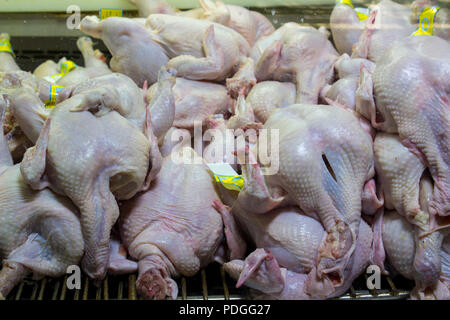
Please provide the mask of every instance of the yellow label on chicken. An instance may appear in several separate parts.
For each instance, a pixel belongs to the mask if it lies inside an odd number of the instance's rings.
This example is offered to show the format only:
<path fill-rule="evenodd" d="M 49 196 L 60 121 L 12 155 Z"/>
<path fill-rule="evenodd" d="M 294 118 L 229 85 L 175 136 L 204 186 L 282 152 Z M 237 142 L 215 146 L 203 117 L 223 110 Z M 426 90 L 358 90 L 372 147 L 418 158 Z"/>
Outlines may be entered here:
<path fill-rule="evenodd" d="M 10 42 L 9 39 L 5 38 L 4 38 L 0 40 L 0 52 L 8 52 L 12 54 L 14 57 L 14 53 Z"/>
<path fill-rule="evenodd" d="M 344 4 L 348 5 L 354 9 L 354 5 L 352 4 L 351 0 L 336 0 L 336 5 L 340 4 Z"/>
<path fill-rule="evenodd" d="M 122 17 L 123 13 L 123 10 L 121 9 L 101 9 L 99 15 L 101 20 L 111 17 Z"/>
<path fill-rule="evenodd" d="M 77 67 L 77 66 L 74 62 L 70 60 L 65 60 L 67 61 L 62 62 L 60 68 L 61 74 L 65 75 L 69 72 Z"/>
<path fill-rule="evenodd" d="M 64 88 L 63 86 L 55 85 L 51 84 L 53 85 L 50 85 L 50 100 L 47 100 L 46 103 L 46 108 L 48 109 L 52 109 L 55 107 L 56 101 L 57 98 L 59 93 Z"/>
<path fill-rule="evenodd" d="M 441 7 L 435 6 L 433 7 L 424 9 L 420 15 L 419 20 L 419 28 L 412 34 L 415 35 L 433 35 L 433 25 L 435 16 L 440 8 Z"/>
<path fill-rule="evenodd" d="M 368 8 L 364 8 L 356 7 L 355 10 L 357 14 L 360 21 L 364 21 L 364 20 L 368 19 L 369 15 L 369 10 Z"/>
<path fill-rule="evenodd" d="M 361 8 L 359 7 L 355 8 L 351 0 L 336 0 L 336 5 L 340 4 L 344 4 L 349 6 L 355 10 L 357 14 L 360 21 L 366 20 L 369 16 L 369 9 L 367 8 Z"/>
<path fill-rule="evenodd" d="M 243 183 L 243 179 L 242 175 L 238 175 L 233 177 L 214 175 L 216 182 L 220 182 L 226 189 L 238 191 L 242 190 L 244 185 Z"/>
<path fill-rule="evenodd" d="M 206 164 L 212 173 L 214 180 L 218 183 L 222 184 L 225 188 L 229 190 L 240 191 L 244 188 L 244 184 L 242 175 L 238 175 L 236 171 L 227 163 L 210 163 Z"/>

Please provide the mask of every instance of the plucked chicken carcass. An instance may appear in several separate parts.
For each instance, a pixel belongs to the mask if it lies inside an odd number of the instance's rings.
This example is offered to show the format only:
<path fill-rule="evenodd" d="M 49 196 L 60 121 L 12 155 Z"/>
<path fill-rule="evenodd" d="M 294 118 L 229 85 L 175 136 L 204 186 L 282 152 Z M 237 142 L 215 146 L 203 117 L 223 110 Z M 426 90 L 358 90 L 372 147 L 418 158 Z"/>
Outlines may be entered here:
<path fill-rule="evenodd" d="M 263 81 L 256 84 L 249 92 L 246 99 L 246 104 L 250 106 L 253 110 L 255 119 L 263 124 L 268 118 L 273 110 L 291 105 L 295 103 L 296 95 L 296 89 L 294 84 L 289 82 L 267 81 Z"/>
<path fill-rule="evenodd" d="M 279 171 L 272 175 L 268 175 L 258 181 L 259 188 L 253 188 L 245 191 L 242 201 L 251 207 L 252 212 L 259 213 L 267 212 L 283 204 L 291 203 L 297 205 L 304 214 L 315 218 L 322 223 L 327 235 L 320 245 L 318 259 L 317 271 L 308 293 L 320 294 L 322 290 L 342 286 L 347 279 L 344 271 L 348 266 L 355 249 L 360 226 L 361 207 L 363 188 L 366 182 L 371 181 L 374 174 L 372 144 L 372 138 L 360 125 L 358 119 L 351 112 L 338 107 L 315 105 L 294 105 L 274 111 L 264 125 L 264 129 L 279 130 Z"/>
<path fill-rule="evenodd" d="M 397 271 L 406 278 L 416 280 L 416 286 L 411 293 L 411 299 L 450 299 L 449 266 L 449 242 L 448 229 L 437 231 L 423 239 L 419 238 L 413 225 L 395 211 L 388 211 L 383 216 L 382 233 L 383 243 L 389 263 Z M 427 247 L 427 253 L 422 249 Z M 421 265 L 418 261 L 427 263 Z"/>
<path fill-rule="evenodd" d="M 179 150 L 164 158 L 159 174 L 153 182 L 149 190 L 124 203 L 121 208 L 120 229 L 122 239 L 128 250 L 131 257 L 138 261 L 139 269 L 139 276 L 137 280 L 137 289 L 140 294 L 149 299 L 164 299 L 166 296 L 175 299 L 178 293 L 178 288 L 173 278 L 182 275 L 191 276 L 213 261 L 220 250 L 223 239 L 223 225 L 221 214 L 214 209 L 213 202 L 219 199 L 214 187 L 213 181 L 202 159 L 189 147 Z"/>
<path fill-rule="evenodd" d="M 275 30 L 270 21 L 263 15 L 255 11 L 252 11 L 240 6 L 225 4 L 221 1 L 199 0 L 201 8 L 194 9 L 186 11 L 177 11 L 169 5 L 166 1 L 160 0 L 130 0 L 137 6 L 140 17 L 147 17 L 151 14 L 157 13 L 172 14 L 206 20 L 213 22 L 219 23 L 232 29 L 241 34 L 248 42 L 251 47 L 258 39 L 271 33 Z"/>
<path fill-rule="evenodd" d="M 144 189 L 159 170 L 160 155 L 151 125 L 150 114 L 146 113 L 144 131 L 122 116 L 119 112 L 132 110 L 133 97 L 125 90 L 119 91 L 110 85 L 100 84 L 99 86 L 77 92 L 57 105 L 52 111 L 34 147 L 28 150 L 21 164 L 21 169 L 24 179 L 33 189 L 38 190 L 49 187 L 56 192 L 68 196 L 81 211 L 81 222 L 85 244 L 85 254 L 82 261 L 82 265 L 86 273 L 93 278 L 104 278 L 109 260 L 109 242 L 111 229 L 120 214 L 116 199 L 121 200 L 129 199 L 139 191 Z M 170 91 L 162 94 L 172 94 Z"/>
<path fill-rule="evenodd" d="M 401 143 L 409 149 L 429 170 L 433 179 L 434 187 L 433 199 L 430 204 L 430 211 L 432 215 L 448 216 L 450 212 L 450 155 L 449 151 L 450 97 L 450 86 L 448 80 L 450 76 L 450 43 L 438 37 L 422 35 L 408 38 L 398 42 L 380 58 L 373 75 L 373 88 L 376 98 L 376 102 L 372 99 L 368 102 L 370 116 L 373 127 L 388 133 L 398 133 Z"/>
<path fill-rule="evenodd" d="M 6 140 L 2 133 L 0 137 L 0 256 L 3 266 L 0 272 L 0 300 L 7 296 L 11 289 L 30 273 L 34 274 L 35 278 L 46 276 L 56 277 L 65 274 L 68 266 L 78 264 L 84 252 L 84 243 L 77 209 L 68 199 L 58 195 L 47 189 L 35 191 L 28 186 L 22 177 L 19 164 L 13 165 Z M 0 119 L 3 119 L 6 106 L 5 100 L 0 95 Z"/>
<path fill-rule="evenodd" d="M 250 160 L 242 168 L 245 186 L 239 195 L 231 210 L 233 218 L 236 219 L 243 232 L 258 249 L 247 257 L 244 262 L 235 260 L 225 264 L 225 269 L 230 275 L 238 280 L 237 286 L 245 284 L 259 291 L 258 298 L 297 299 L 314 299 L 330 297 L 339 295 L 346 291 L 353 281 L 364 269 L 367 265 L 371 256 L 372 232 L 369 227 L 364 221 L 360 222 L 358 237 L 356 241 L 355 251 L 348 266 L 343 272 L 345 281 L 336 287 L 330 282 L 317 286 L 317 263 L 320 257 L 319 249 L 327 237 L 323 226 L 316 216 L 309 216 L 303 213 L 298 207 L 284 206 L 265 212 L 253 212 L 254 206 L 251 200 L 257 193 L 261 198 L 268 195 L 269 190 L 265 187 L 261 169 Z M 228 211 L 227 207 L 217 203 L 218 210 Z"/>
<path fill-rule="evenodd" d="M 285 24 L 270 35 L 262 38 L 255 44 L 251 51 L 251 57 L 255 63 L 255 76 L 258 81 L 271 80 L 296 83 L 297 87 L 296 103 L 306 103 L 317 104 L 321 89 L 333 80 L 333 67 L 338 58 L 338 54 L 331 43 L 328 39 L 328 31 L 323 28 L 318 30 L 312 27 L 301 26 L 296 23 L 290 22 Z"/>
<path fill-rule="evenodd" d="M 127 74 L 141 86 L 146 79 L 151 85 L 155 82 L 157 73 L 161 66 L 167 64 L 168 68 L 175 70 L 177 76 L 195 80 L 203 80 L 222 81 L 235 73 L 240 66 L 242 58 L 247 57 L 249 50 L 249 46 L 246 40 L 239 34 L 233 30 L 222 25 L 203 20 L 164 14 L 152 14 L 146 20 L 144 25 L 140 22 L 132 19 L 112 17 L 101 21 L 95 16 L 88 16 L 81 21 L 80 30 L 92 36 L 103 40 L 113 56 L 110 64 L 112 69 Z M 186 31 L 180 34 L 179 30 Z M 148 57 L 152 57 L 149 62 Z"/>

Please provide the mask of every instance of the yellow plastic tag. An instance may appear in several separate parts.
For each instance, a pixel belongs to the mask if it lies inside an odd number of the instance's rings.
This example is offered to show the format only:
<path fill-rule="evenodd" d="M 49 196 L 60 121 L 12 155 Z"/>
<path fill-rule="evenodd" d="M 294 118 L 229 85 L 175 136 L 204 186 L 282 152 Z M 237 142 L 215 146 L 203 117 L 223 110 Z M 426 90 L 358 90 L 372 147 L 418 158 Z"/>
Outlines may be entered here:
<path fill-rule="evenodd" d="M 242 175 L 238 175 L 236 171 L 227 163 L 211 163 L 207 165 L 212 173 L 214 180 L 218 183 L 222 184 L 228 190 L 240 191 L 244 188 L 244 183 Z"/>
<path fill-rule="evenodd" d="M 419 20 L 419 28 L 412 34 L 415 35 L 433 35 L 433 27 L 434 19 L 436 14 L 440 8 L 441 7 L 435 6 L 433 7 L 424 9 L 420 15 Z"/>
<path fill-rule="evenodd" d="M 340 4 L 344 4 L 348 5 L 354 9 L 354 5 L 352 4 L 351 0 L 336 0 L 336 5 Z"/>
<path fill-rule="evenodd" d="M 52 84 L 51 86 L 50 84 L 50 100 L 46 101 L 46 108 L 49 109 L 53 109 L 55 106 L 56 100 L 60 91 L 65 88 L 62 86 Z"/>
<path fill-rule="evenodd" d="M 45 77 L 44 79 L 52 83 L 56 83 L 57 81 L 63 77 L 68 73 L 77 67 L 77 66 L 73 61 L 67 60 L 63 62 L 62 61 L 60 68 L 60 72 L 61 73 L 50 76 Z"/>
<path fill-rule="evenodd" d="M 123 13 L 123 10 L 121 9 L 101 9 L 99 15 L 101 20 L 105 19 L 109 17 L 122 17 Z"/>
<path fill-rule="evenodd" d="M 10 42 L 9 39 L 5 38 L 4 38 L 0 40 L 0 52 L 8 52 L 15 56 Z"/>
<path fill-rule="evenodd" d="M 355 8 L 355 10 L 357 14 L 360 21 L 364 21 L 364 20 L 368 19 L 369 15 L 369 9 L 367 8 L 363 8 L 357 7 L 359 8 Z"/>

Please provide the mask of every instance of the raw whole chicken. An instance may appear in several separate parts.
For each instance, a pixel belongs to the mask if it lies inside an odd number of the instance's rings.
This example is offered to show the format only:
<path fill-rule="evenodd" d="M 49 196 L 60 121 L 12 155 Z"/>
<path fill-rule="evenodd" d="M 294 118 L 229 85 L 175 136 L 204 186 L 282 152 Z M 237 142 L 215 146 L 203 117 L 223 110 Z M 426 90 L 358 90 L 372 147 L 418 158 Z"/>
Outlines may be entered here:
<path fill-rule="evenodd" d="M 287 82 L 267 81 L 263 81 L 256 84 L 247 95 L 246 102 L 253 110 L 254 114 L 256 120 L 263 123 L 267 120 L 271 113 L 274 109 L 286 107 L 295 103 L 296 95 L 296 89 L 294 84 Z"/>
<path fill-rule="evenodd" d="M 80 30 L 96 38 L 101 38 L 112 54 L 111 66 L 113 70 L 127 74 L 141 86 L 146 79 L 150 84 L 155 83 L 157 70 L 167 63 L 168 68 L 176 71 L 177 76 L 195 80 L 203 80 L 222 81 L 236 72 L 241 63 L 241 59 L 247 56 L 249 51 L 249 46 L 246 40 L 239 34 L 233 30 L 222 25 L 202 20 L 184 17 L 162 14 L 152 14 L 147 18 L 145 25 L 132 19 L 112 17 L 101 21 L 95 16 L 87 16 L 81 21 Z M 150 64 L 146 59 L 152 57 Z M 186 30 L 182 34 L 177 31 Z"/>
<path fill-rule="evenodd" d="M 202 127 L 206 124 L 206 120 L 211 116 L 215 114 L 221 114 L 226 115 L 230 113 L 234 104 L 234 100 L 227 94 L 227 90 L 225 86 L 217 84 L 191 80 L 181 78 L 177 78 L 173 90 L 173 94 L 175 102 L 175 117 L 173 122 L 173 126 L 179 128 L 193 131 L 196 124 Z M 147 90 L 146 97 L 147 101 L 151 101 L 156 93 L 156 89 L 157 85 L 155 84 Z"/>
<path fill-rule="evenodd" d="M 258 182 L 263 186 L 260 190 L 247 190 L 245 200 L 255 213 L 267 212 L 285 202 L 295 203 L 306 215 L 316 217 L 324 226 L 328 236 L 320 246 L 316 281 L 318 286 L 328 287 L 332 286 L 337 287 L 345 282 L 344 270 L 347 266 L 355 249 L 356 241 L 359 230 L 363 188 L 366 182 L 370 182 L 374 174 L 372 144 L 372 138 L 360 125 L 358 119 L 351 112 L 338 107 L 317 105 L 294 105 L 274 111 L 264 125 L 264 129 L 279 131 L 279 159 L 271 159 L 271 168 L 274 161 L 279 160 L 279 171 L 267 176 Z M 272 150 L 274 141 L 270 141 L 268 149 Z"/>
<path fill-rule="evenodd" d="M 382 230 L 383 244 L 389 261 L 393 268 L 406 278 L 416 280 L 416 287 L 411 293 L 411 299 L 450 299 L 449 266 L 449 241 L 448 230 L 438 231 L 423 239 L 418 238 L 414 228 L 405 218 L 401 216 L 395 211 L 387 211 L 383 217 L 383 232 Z M 430 247 L 426 253 L 421 248 L 428 246 Z M 417 260 L 425 262 L 430 264 L 418 264 Z"/>
<path fill-rule="evenodd" d="M 22 281 L 27 274 L 33 273 L 36 278 L 46 276 L 56 277 L 65 274 L 68 266 L 78 264 L 84 252 L 84 243 L 77 209 L 68 199 L 58 195 L 47 189 L 35 191 L 28 186 L 21 175 L 20 165 L 13 165 L 5 137 L 1 133 L 0 138 L 0 256 L 3 266 L 0 272 L 0 300 L 4 299 L 15 285 Z M 6 102 L 0 95 L 0 119 L 2 119 L 6 106 Z"/>
<path fill-rule="evenodd" d="M 199 0 L 201 8 L 178 12 L 164 1 L 158 0 L 132 0 L 131 2 L 135 3 L 141 17 L 147 17 L 151 14 L 158 13 L 173 14 L 211 21 L 219 23 L 232 29 L 239 33 L 246 39 L 251 47 L 258 39 L 271 33 L 275 30 L 270 21 L 263 15 L 255 11 L 252 11 L 240 6 L 225 4 L 221 1 Z"/>
<path fill-rule="evenodd" d="M 324 86 L 332 81 L 333 75 L 333 67 L 338 58 L 338 54 L 331 43 L 328 39 L 328 32 L 324 29 L 318 30 L 312 27 L 301 26 L 296 23 L 291 22 L 285 24 L 270 35 L 262 38 L 253 46 L 251 53 L 251 57 L 255 62 L 255 75 L 258 81 L 273 80 L 296 83 L 297 87 L 296 103 L 306 103 L 317 104 L 320 91 Z"/>
<path fill-rule="evenodd" d="M 85 244 L 85 254 L 82 261 L 83 268 L 91 278 L 104 278 L 109 259 L 109 242 L 111 229 L 120 214 L 116 199 L 121 200 L 129 199 L 139 191 L 144 189 L 159 170 L 160 156 L 155 136 L 152 131 L 149 112 L 147 112 L 144 134 L 138 127 L 118 113 L 122 110 L 131 110 L 129 103 L 133 101 L 128 98 L 123 90 L 119 92 L 106 85 L 100 85 L 91 89 L 83 90 L 60 103 L 53 109 L 36 143 L 35 147 L 28 149 L 21 164 L 21 171 L 25 181 L 36 191 L 48 187 L 56 192 L 68 196 L 80 210 L 82 227 Z M 99 111 L 94 115 L 91 111 Z"/>
<path fill-rule="evenodd" d="M 450 143 L 449 127 L 450 121 L 450 85 L 448 81 L 450 74 L 450 43 L 438 37 L 422 35 L 408 38 L 398 42 L 380 58 L 373 75 L 373 88 L 377 104 L 373 99 L 369 103 L 372 126 L 385 132 L 392 133 L 398 133 L 402 144 L 408 148 L 430 171 L 434 184 L 434 190 L 433 199 L 430 204 L 430 211 L 432 215 L 448 216 L 450 212 L 450 155 L 448 147 Z M 382 120 L 377 120 L 376 113 L 381 114 Z"/>
<path fill-rule="evenodd" d="M 232 208 L 232 215 L 238 222 L 244 233 L 248 236 L 258 249 L 248 257 L 244 262 L 234 261 L 225 264 L 225 268 L 232 277 L 239 278 L 237 286 L 250 282 L 246 284 L 264 293 L 260 297 L 291 299 L 311 299 L 324 298 L 339 295 L 346 291 L 353 281 L 364 269 L 368 263 L 371 255 L 372 233 L 369 226 L 362 220 L 354 253 L 351 262 L 344 272 L 345 282 L 341 285 L 336 287 L 330 282 L 317 287 L 317 263 L 320 257 L 319 248 L 328 236 L 321 223 L 315 217 L 307 216 L 297 208 L 288 206 L 265 212 L 252 212 L 253 206 L 247 191 L 251 194 L 258 194 L 262 196 L 268 192 L 260 182 L 264 179 L 259 168 L 249 161 L 242 168 L 244 177 L 245 187 L 240 193 Z M 215 203 L 220 211 L 225 211 L 229 210 L 219 203 Z M 267 259 L 267 269 L 259 267 Z M 293 277 L 292 281 L 287 282 L 287 277 Z M 288 269 L 281 272 L 279 267 Z M 268 279 L 268 283 L 263 283 Z"/>
<path fill-rule="evenodd" d="M 137 290 L 144 297 L 150 299 L 163 299 L 167 296 L 175 300 L 179 291 L 173 278 L 182 275 L 191 276 L 213 261 L 223 239 L 223 224 L 221 216 L 213 207 L 213 202 L 219 199 L 214 188 L 213 181 L 202 160 L 190 147 L 186 147 L 164 158 L 159 174 L 153 182 L 149 190 L 124 203 L 121 207 L 120 230 L 122 239 L 131 257 L 138 261 L 139 269 L 139 276 L 137 280 Z M 196 196 L 201 193 L 201 197 Z"/>

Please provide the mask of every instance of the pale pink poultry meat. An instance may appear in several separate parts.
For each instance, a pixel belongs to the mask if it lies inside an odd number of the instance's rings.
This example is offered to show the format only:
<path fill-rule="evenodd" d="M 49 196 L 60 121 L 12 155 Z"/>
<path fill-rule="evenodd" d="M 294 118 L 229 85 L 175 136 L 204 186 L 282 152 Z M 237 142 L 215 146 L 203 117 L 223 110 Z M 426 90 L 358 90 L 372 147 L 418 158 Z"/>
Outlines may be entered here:
<path fill-rule="evenodd" d="M 48 187 L 57 192 L 68 196 L 81 211 L 81 222 L 86 248 L 82 263 L 85 272 L 92 278 L 104 278 L 109 260 L 109 242 L 111 229 L 120 214 L 116 200 L 129 199 L 139 191 L 146 188 L 159 169 L 160 156 L 155 136 L 152 131 L 149 111 L 146 115 L 145 130 L 141 130 L 117 112 L 131 109 L 127 103 L 134 101 L 127 98 L 126 93 L 119 92 L 106 85 L 100 86 L 75 94 L 57 105 L 52 111 L 34 147 L 28 150 L 21 164 L 21 169 L 24 179 L 33 189 L 38 190 Z"/>
<path fill-rule="evenodd" d="M 125 18 L 112 18 L 101 21 L 95 16 L 87 16 L 81 21 L 80 30 L 96 38 L 102 38 L 113 56 L 110 64 L 112 69 L 129 75 L 140 85 L 145 79 L 151 84 L 156 81 L 156 72 L 171 59 L 168 63 L 168 68 L 175 70 L 178 76 L 196 80 L 203 80 L 222 81 L 236 72 L 241 63 L 241 59 L 247 56 L 249 51 L 249 46 L 246 40 L 239 34 L 231 29 L 216 23 L 185 17 L 162 14 L 152 14 L 146 20 L 144 25 L 140 22 Z M 150 64 L 146 59 L 153 56 Z M 178 30 L 185 30 L 186 32 L 180 34 Z"/>
<path fill-rule="evenodd" d="M 333 77 L 333 67 L 338 58 L 338 54 L 329 40 L 327 31 L 323 29 L 318 30 L 312 27 L 301 26 L 296 23 L 291 22 L 285 24 L 270 35 L 262 38 L 253 46 L 251 53 L 251 57 L 255 62 L 255 75 L 258 81 L 271 80 L 296 83 L 297 87 L 296 103 L 306 103 L 317 104 L 320 92 L 324 86 L 332 81 Z"/>
<path fill-rule="evenodd" d="M 133 19 L 112 17 L 101 21 L 95 16 L 87 16 L 81 22 L 80 27 L 81 31 L 93 37 L 102 39 L 112 56 L 110 63 L 111 70 L 122 73 L 128 76 L 136 82 L 141 87 L 146 80 L 150 84 L 156 83 L 158 72 L 162 66 L 166 65 L 169 60 L 164 51 L 159 45 L 152 40 L 152 36 L 143 24 Z"/>
<path fill-rule="evenodd" d="M 37 278 L 45 276 L 58 277 L 64 275 L 68 266 L 78 264 L 84 252 L 84 243 L 77 209 L 68 199 L 57 195 L 48 189 L 35 191 L 28 186 L 22 177 L 20 170 L 20 165 L 14 165 L 3 132 L 0 136 L 0 257 L 3 266 L 0 272 L 0 300 L 4 299 L 15 285 L 22 281 L 24 277 L 31 273 Z M 0 119 L 3 119 L 6 106 L 5 100 L 0 95 Z"/>
<path fill-rule="evenodd" d="M 190 147 L 186 147 L 164 158 L 160 172 L 152 184 L 149 190 L 124 203 L 121 207 L 120 230 L 122 239 L 129 252 L 130 256 L 138 262 L 139 268 L 139 275 L 137 281 L 137 290 L 144 297 L 150 299 L 164 299 L 166 296 L 175 299 L 178 293 L 178 288 L 173 278 L 183 275 L 191 276 L 214 260 L 223 240 L 223 224 L 221 214 L 213 208 L 213 202 L 219 199 L 214 187 L 214 183 L 202 159 Z"/>
<path fill-rule="evenodd" d="M 258 12 L 250 10 L 240 6 L 225 4 L 221 1 L 199 0 L 201 7 L 186 11 L 177 11 L 165 1 L 161 0 L 130 0 L 137 6 L 140 17 L 147 17 L 151 14 L 157 13 L 170 14 L 206 20 L 222 24 L 238 32 L 246 39 L 251 47 L 258 39 L 271 33 L 275 30 L 270 21 L 263 15 Z"/>
<path fill-rule="evenodd" d="M 408 279 L 415 279 L 417 285 L 411 293 L 411 299 L 450 299 L 450 292 L 448 278 L 448 241 L 443 241 L 444 235 L 442 231 L 438 231 L 422 240 L 418 238 L 414 228 L 406 219 L 394 211 L 387 211 L 383 217 L 383 227 L 382 232 L 383 242 L 389 262 L 395 270 Z M 421 271 L 427 271 L 416 267 L 417 253 L 425 246 L 432 246 L 429 250 L 427 258 L 433 260 L 428 267 L 429 272 L 432 267 L 437 268 L 430 274 L 421 274 Z M 428 276 L 428 281 L 423 281 L 424 276 Z M 446 235 L 446 239 L 450 238 Z"/>
<path fill-rule="evenodd" d="M 360 222 L 363 186 L 374 177 L 372 142 L 371 136 L 360 126 L 358 118 L 349 111 L 333 106 L 309 105 L 293 105 L 274 111 L 264 125 L 264 129 L 279 130 L 279 171 L 272 175 L 268 175 L 259 182 L 267 187 L 262 188 L 267 192 L 255 190 L 253 194 L 247 191 L 247 200 L 255 212 L 265 212 L 278 206 L 288 197 L 307 215 L 316 215 L 323 225 L 328 235 L 321 245 L 316 282 L 332 282 L 334 286 L 340 286 L 346 280 L 343 273 L 354 251 Z M 333 125 L 328 124 L 333 120 Z"/>
<path fill-rule="evenodd" d="M 373 98 L 369 105 L 369 110 L 372 126 L 385 132 L 398 134 L 402 143 L 429 169 L 434 181 L 434 198 L 430 205 L 430 214 L 435 215 L 448 216 L 450 212 L 450 154 L 449 150 L 450 98 L 450 85 L 448 81 L 450 74 L 450 43 L 438 37 L 422 35 L 408 38 L 398 42 L 380 58 L 373 74 L 373 87 L 376 103 Z"/>

